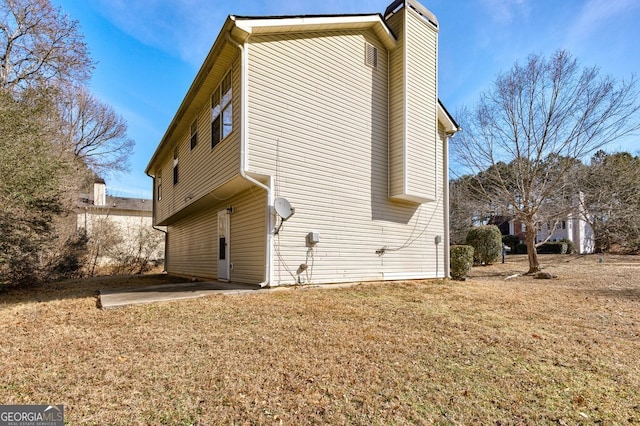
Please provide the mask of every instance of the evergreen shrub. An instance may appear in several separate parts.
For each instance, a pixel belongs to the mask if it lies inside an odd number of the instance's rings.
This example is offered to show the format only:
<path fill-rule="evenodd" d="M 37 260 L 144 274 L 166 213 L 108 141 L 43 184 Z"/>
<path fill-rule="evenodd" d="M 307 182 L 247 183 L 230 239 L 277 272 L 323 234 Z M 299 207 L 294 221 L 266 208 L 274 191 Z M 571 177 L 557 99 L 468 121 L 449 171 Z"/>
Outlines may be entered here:
<path fill-rule="evenodd" d="M 502 251 L 502 235 L 498 227 L 494 225 L 485 225 L 470 229 L 466 238 L 466 244 L 473 246 L 474 250 L 473 256 L 475 263 L 480 264 L 488 265 L 493 263 L 500 258 Z"/>
<path fill-rule="evenodd" d="M 470 270 L 473 264 L 473 258 L 474 248 L 469 245 L 455 245 L 450 247 L 450 271 L 452 279 L 464 281 L 467 274 Z"/>

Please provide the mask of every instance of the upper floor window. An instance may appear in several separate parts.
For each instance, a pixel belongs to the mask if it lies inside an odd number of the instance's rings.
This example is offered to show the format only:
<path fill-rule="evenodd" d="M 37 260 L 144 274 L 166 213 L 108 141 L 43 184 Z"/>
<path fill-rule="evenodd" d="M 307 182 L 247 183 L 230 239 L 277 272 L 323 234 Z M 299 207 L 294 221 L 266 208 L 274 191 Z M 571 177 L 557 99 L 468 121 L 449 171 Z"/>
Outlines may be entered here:
<path fill-rule="evenodd" d="M 190 149 L 192 150 L 196 147 L 198 140 L 198 122 L 197 117 L 192 124 L 191 128 Z"/>
<path fill-rule="evenodd" d="M 232 69 L 225 76 L 219 86 L 213 92 L 211 100 L 211 148 L 213 148 L 222 140 L 231 133 L 233 127 L 232 120 L 233 111 L 232 106 Z"/>
<path fill-rule="evenodd" d="M 173 156 L 173 185 L 177 184 L 179 179 L 178 168 L 178 149 L 177 145 L 174 149 Z"/>
<path fill-rule="evenodd" d="M 156 188 L 157 186 L 156 192 L 156 196 L 158 201 L 160 201 L 162 198 L 162 177 L 161 173 L 158 173 L 156 177 Z"/>

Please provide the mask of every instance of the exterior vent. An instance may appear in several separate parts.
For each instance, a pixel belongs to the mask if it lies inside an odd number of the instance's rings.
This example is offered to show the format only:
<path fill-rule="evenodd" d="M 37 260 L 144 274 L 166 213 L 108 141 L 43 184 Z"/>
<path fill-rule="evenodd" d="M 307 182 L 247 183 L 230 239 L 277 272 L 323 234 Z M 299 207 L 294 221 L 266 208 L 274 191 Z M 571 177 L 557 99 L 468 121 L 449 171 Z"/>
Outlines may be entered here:
<path fill-rule="evenodd" d="M 369 43 L 365 43 L 365 59 L 366 65 L 370 66 L 372 68 L 377 69 L 378 65 L 378 50 L 376 47 Z"/>

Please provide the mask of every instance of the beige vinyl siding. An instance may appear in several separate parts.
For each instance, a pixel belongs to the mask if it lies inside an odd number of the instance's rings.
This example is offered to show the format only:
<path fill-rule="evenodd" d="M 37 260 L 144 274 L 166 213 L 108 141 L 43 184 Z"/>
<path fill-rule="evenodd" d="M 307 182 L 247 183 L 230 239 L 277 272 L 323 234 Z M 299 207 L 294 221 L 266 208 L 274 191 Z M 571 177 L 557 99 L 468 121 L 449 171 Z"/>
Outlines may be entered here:
<path fill-rule="evenodd" d="M 234 268 L 230 272 L 231 281 L 255 284 L 264 281 L 265 262 L 266 226 L 266 192 L 254 187 L 228 201 L 226 205 L 233 205 L 234 211 L 230 217 L 230 260 Z"/>
<path fill-rule="evenodd" d="M 437 31 L 410 7 L 399 11 L 389 19 L 389 24 L 398 36 L 398 47 L 391 52 L 390 121 L 390 140 L 389 145 L 390 167 L 390 197 L 413 202 L 435 201 L 436 188 L 435 142 L 437 119 Z"/>
<path fill-rule="evenodd" d="M 215 278 L 217 266 L 216 257 L 216 209 L 207 209 L 198 212 L 168 227 L 167 254 L 166 271 L 171 274 L 202 278 Z"/>
<path fill-rule="evenodd" d="M 315 33 L 311 36 L 254 36 L 249 39 L 249 171 L 273 176 L 275 195 L 287 198 L 296 210 L 274 239 L 274 285 L 294 283 L 298 266 L 306 262 L 308 269 L 300 275 L 304 282 L 327 282 L 381 279 L 403 274 L 430 278 L 445 271 L 441 264 L 436 269 L 435 235 L 444 235 L 442 203 L 416 204 L 394 202 L 388 198 L 388 70 L 387 52 L 371 31 L 345 32 Z M 378 69 L 372 70 L 364 62 L 365 40 L 379 48 Z M 320 233 L 320 243 L 314 248 L 306 248 L 305 237 L 311 230 Z M 380 257 L 375 251 L 386 246 L 390 250 Z"/>
<path fill-rule="evenodd" d="M 437 33 L 425 20 L 412 9 L 408 7 L 406 17 L 407 69 L 407 119 L 407 178 L 407 194 L 413 196 L 427 200 L 435 200 L 436 169 L 436 151 L 435 142 L 437 130 L 437 96 L 436 92 L 437 74 Z"/>
<path fill-rule="evenodd" d="M 190 126 L 185 126 L 183 131 L 176 139 L 178 147 L 179 181 L 177 185 L 173 186 L 173 149 L 164 157 L 160 167 L 163 179 L 162 184 L 162 200 L 156 202 L 156 208 L 155 219 L 156 223 L 162 223 L 181 210 L 217 188 L 239 173 L 240 155 L 239 149 L 240 107 L 240 66 L 239 59 L 237 56 L 233 63 L 233 76 L 232 80 L 233 94 L 233 132 L 211 150 L 211 112 L 210 97 L 213 89 L 206 89 L 208 99 L 197 113 L 198 121 L 198 144 L 192 151 L 190 147 Z M 221 73 L 220 78 L 224 77 L 226 73 Z"/>
<path fill-rule="evenodd" d="M 405 104 L 405 88 L 406 84 L 405 67 L 405 61 L 406 41 L 404 35 L 404 21 L 402 13 L 396 13 L 387 22 L 391 29 L 398 37 L 397 46 L 389 53 L 390 59 L 389 69 L 390 77 L 390 84 L 389 88 L 390 94 L 389 109 L 390 113 L 389 132 L 389 197 L 395 197 L 406 193 L 405 182 L 406 171 L 405 166 L 405 142 L 406 136 L 405 127 L 406 123 Z"/>
<path fill-rule="evenodd" d="M 233 268 L 230 272 L 232 282 L 259 283 L 264 279 L 265 227 L 265 211 L 266 200 L 264 191 L 252 188 L 220 204 L 207 207 L 168 227 L 167 263 L 166 270 L 171 274 L 208 279 L 216 279 L 218 250 L 217 231 L 217 212 L 231 206 L 235 209 L 230 216 L 230 239 L 228 249 Z"/>

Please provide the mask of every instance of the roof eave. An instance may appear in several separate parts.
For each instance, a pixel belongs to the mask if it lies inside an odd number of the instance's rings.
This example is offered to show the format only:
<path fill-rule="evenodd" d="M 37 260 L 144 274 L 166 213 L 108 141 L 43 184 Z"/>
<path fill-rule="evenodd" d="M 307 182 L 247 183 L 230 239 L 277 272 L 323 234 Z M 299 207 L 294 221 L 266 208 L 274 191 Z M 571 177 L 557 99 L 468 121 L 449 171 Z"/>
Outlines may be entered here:
<path fill-rule="evenodd" d="M 145 169 L 146 174 L 153 177 L 152 169 L 155 163 L 162 154 L 168 141 L 172 136 L 176 128 L 186 113 L 190 105 L 215 63 L 215 59 L 226 43 L 225 34 L 230 32 L 233 37 L 241 42 L 246 40 L 250 35 L 313 31 L 325 31 L 358 28 L 372 28 L 387 49 L 393 49 L 396 45 L 396 39 L 380 14 L 369 14 L 366 15 L 300 16 L 278 17 L 262 17 L 254 18 L 229 15 L 206 58 L 172 120 Z"/>
<path fill-rule="evenodd" d="M 231 15 L 226 20 L 214 43 L 187 92 L 177 111 L 150 160 L 145 170 L 146 175 L 152 176 L 151 169 L 163 150 L 167 141 L 172 135 L 178 124 L 182 119 L 205 79 L 211 70 L 215 63 L 215 59 L 224 46 L 225 40 L 225 34 L 233 29 L 235 24 Z"/>
<path fill-rule="evenodd" d="M 296 32 L 308 32 L 337 30 L 359 28 L 372 28 L 387 49 L 393 49 L 396 45 L 396 38 L 386 24 L 380 14 L 370 14 L 366 15 L 335 15 L 323 16 L 315 15 L 307 16 L 273 17 L 260 17 L 256 18 L 232 16 L 235 21 L 237 30 L 234 34 L 241 40 L 245 39 L 250 35 Z"/>
<path fill-rule="evenodd" d="M 461 130 L 460 126 L 456 122 L 453 117 L 447 110 L 442 102 L 438 98 L 438 120 L 443 126 L 447 134 L 452 135 Z"/>

